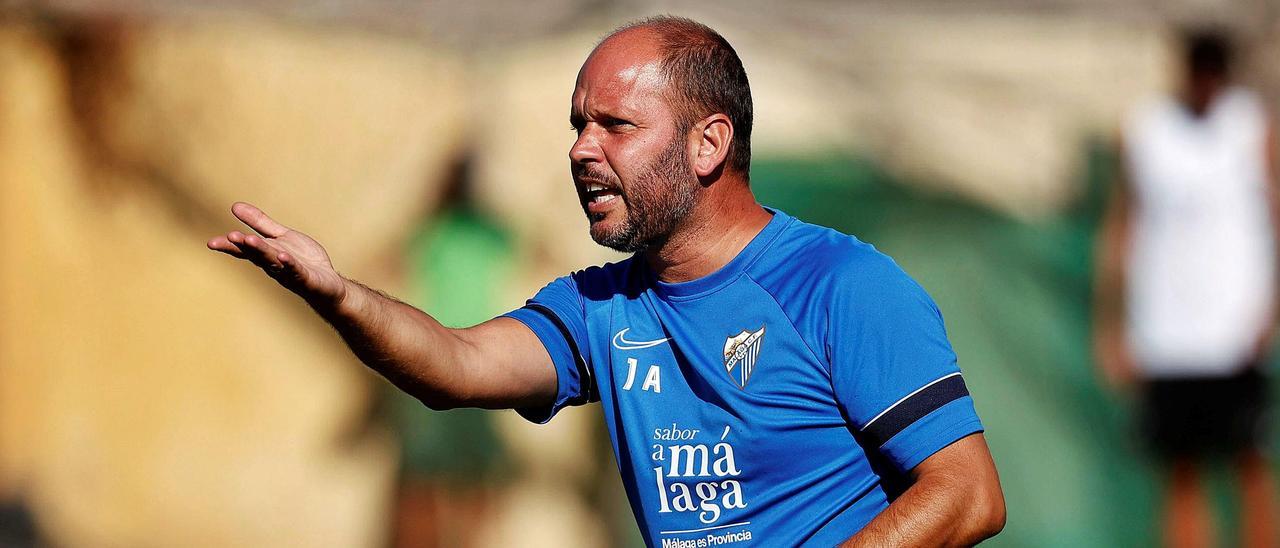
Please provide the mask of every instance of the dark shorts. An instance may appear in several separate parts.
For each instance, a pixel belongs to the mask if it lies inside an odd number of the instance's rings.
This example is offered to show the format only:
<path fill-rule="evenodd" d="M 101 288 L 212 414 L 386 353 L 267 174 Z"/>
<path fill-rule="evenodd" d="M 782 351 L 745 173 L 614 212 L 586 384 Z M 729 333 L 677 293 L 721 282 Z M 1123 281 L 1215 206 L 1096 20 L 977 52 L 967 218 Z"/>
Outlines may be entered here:
<path fill-rule="evenodd" d="M 1142 391 L 1140 421 L 1141 432 L 1151 450 L 1163 458 L 1229 457 L 1261 445 L 1266 425 L 1264 420 L 1269 400 L 1268 380 L 1258 365 L 1251 365 L 1235 375 L 1227 377 L 1216 377 L 1152 380 L 1145 383 Z"/>

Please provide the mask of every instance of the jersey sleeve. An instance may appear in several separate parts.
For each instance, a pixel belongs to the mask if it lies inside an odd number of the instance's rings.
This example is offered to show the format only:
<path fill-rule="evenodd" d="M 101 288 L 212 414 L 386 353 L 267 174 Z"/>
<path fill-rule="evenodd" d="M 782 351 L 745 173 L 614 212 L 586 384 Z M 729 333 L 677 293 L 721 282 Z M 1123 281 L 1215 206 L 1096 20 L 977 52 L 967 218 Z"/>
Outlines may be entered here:
<path fill-rule="evenodd" d="M 844 274 L 833 292 L 827 348 L 836 399 L 865 445 L 875 448 L 902 472 L 909 471 L 932 454 L 963 437 L 983 430 L 945 331 L 941 312 L 922 288 L 886 256 L 879 255 Z"/>
<path fill-rule="evenodd" d="M 564 276 L 549 283 L 522 307 L 503 315 L 521 322 L 534 332 L 551 356 L 557 377 L 557 392 L 553 401 L 544 406 L 517 409 L 518 413 L 527 420 L 540 424 L 547 422 L 564 407 L 578 405 L 599 400 L 592 372 L 586 341 L 587 332 L 584 310 L 576 279 L 572 276 Z"/>

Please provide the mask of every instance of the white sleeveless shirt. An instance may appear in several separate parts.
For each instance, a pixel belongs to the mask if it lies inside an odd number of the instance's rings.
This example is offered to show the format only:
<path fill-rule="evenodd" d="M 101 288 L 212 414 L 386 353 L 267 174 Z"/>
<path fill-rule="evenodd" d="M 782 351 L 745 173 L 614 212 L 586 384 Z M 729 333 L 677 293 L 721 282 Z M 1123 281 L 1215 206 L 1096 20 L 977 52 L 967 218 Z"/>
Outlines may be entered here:
<path fill-rule="evenodd" d="M 1131 245 L 1127 267 L 1128 341 L 1140 368 L 1147 377 L 1222 376 L 1238 371 L 1251 357 L 1273 300 L 1275 260 L 1271 219 L 1266 196 L 1266 114 L 1259 97 L 1248 91 L 1234 86 L 1219 94 L 1202 118 L 1196 118 L 1172 97 L 1154 101 L 1137 110 L 1125 129 L 1126 159 L 1134 196 Z"/>

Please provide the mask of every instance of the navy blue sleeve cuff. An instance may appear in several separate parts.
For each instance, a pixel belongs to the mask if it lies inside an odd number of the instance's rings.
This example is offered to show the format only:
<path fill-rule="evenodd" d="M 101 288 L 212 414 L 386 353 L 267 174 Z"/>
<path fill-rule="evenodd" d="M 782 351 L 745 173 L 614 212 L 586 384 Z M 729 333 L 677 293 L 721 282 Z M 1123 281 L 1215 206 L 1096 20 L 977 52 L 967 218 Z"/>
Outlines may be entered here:
<path fill-rule="evenodd" d="M 880 446 L 880 451 L 903 472 L 909 471 L 938 451 L 966 436 L 985 430 L 974 409 L 972 397 L 964 396 L 939 407 L 906 427 Z"/>
<path fill-rule="evenodd" d="M 532 330 L 542 343 L 552 359 L 557 377 L 557 392 L 553 401 L 545 405 L 515 409 L 526 420 L 539 424 L 548 423 L 557 412 L 567 406 L 578 405 L 593 401 L 594 383 L 589 370 L 572 336 L 559 318 L 548 308 L 533 303 L 503 315 L 519 321 Z"/>

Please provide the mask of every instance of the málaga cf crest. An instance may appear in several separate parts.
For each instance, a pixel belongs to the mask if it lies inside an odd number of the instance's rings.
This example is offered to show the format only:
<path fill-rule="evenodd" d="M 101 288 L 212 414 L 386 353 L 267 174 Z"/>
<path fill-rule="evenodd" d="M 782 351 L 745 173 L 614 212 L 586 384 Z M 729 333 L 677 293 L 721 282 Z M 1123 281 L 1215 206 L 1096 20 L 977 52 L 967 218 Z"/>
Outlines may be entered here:
<path fill-rule="evenodd" d="M 760 350 L 765 329 L 763 325 L 759 330 L 752 332 L 743 330 L 740 334 L 727 338 L 724 349 L 725 367 L 731 378 L 743 388 L 754 370 Z"/>

